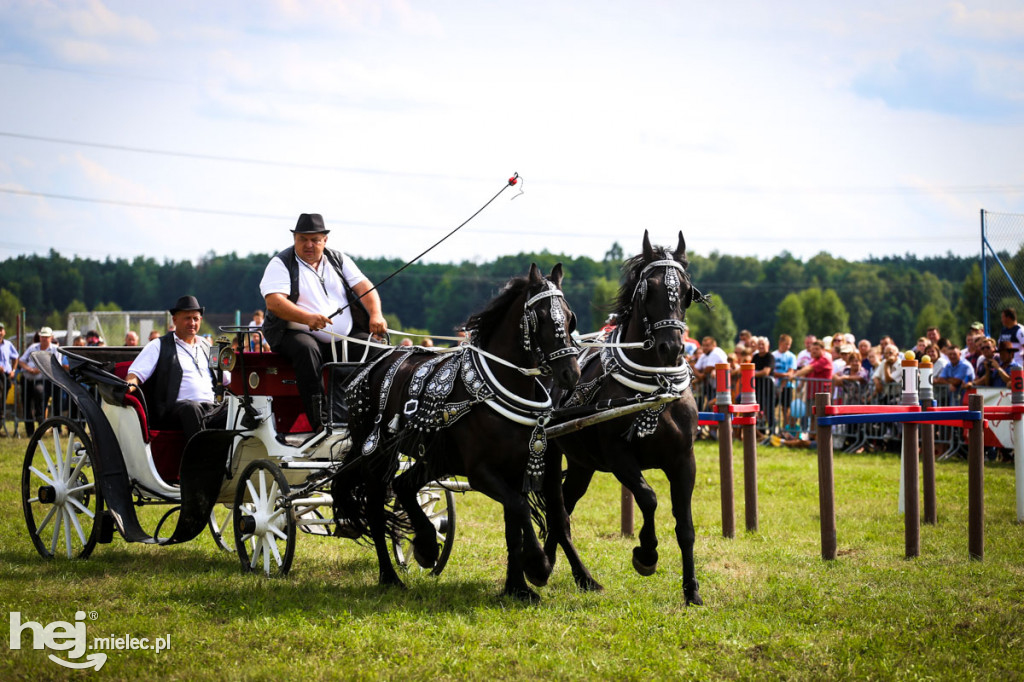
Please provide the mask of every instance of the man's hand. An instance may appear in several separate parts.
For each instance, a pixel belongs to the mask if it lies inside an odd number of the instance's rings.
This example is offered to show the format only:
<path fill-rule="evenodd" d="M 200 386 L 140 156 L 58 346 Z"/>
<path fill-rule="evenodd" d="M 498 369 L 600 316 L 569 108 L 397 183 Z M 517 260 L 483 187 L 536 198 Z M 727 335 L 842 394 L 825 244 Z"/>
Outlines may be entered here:
<path fill-rule="evenodd" d="M 370 332 L 375 335 L 383 337 L 387 332 L 387 323 L 383 315 L 378 313 L 370 316 L 369 326 Z"/>
<path fill-rule="evenodd" d="M 321 314 L 313 313 L 309 313 L 305 322 L 310 330 L 311 331 L 318 331 L 324 329 L 332 324 L 331 319 Z"/>

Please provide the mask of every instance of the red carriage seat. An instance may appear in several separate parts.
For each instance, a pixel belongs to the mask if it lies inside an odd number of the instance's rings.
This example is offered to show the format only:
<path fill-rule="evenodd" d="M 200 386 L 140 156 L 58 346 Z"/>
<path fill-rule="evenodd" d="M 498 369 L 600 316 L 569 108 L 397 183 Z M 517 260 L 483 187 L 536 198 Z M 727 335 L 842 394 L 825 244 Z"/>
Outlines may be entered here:
<path fill-rule="evenodd" d="M 287 356 L 276 352 L 242 352 L 235 362 L 235 369 L 231 372 L 230 391 L 236 395 L 244 395 L 248 387 L 248 394 L 254 396 L 269 396 L 273 398 L 273 414 L 276 430 L 279 434 L 308 432 L 312 430 L 307 417 L 295 380 L 295 374 L 291 363 Z"/>
<path fill-rule="evenodd" d="M 141 401 L 134 394 L 125 394 L 124 406 L 132 408 L 138 416 L 144 442 L 149 443 L 155 466 L 160 477 L 169 484 L 178 484 L 180 466 L 185 444 L 184 432 L 180 430 L 153 430 L 149 428 L 149 420 Z M 126 378 L 130 362 L 120 362 L 115 365 L 115 374 L 122 379 Z"/>

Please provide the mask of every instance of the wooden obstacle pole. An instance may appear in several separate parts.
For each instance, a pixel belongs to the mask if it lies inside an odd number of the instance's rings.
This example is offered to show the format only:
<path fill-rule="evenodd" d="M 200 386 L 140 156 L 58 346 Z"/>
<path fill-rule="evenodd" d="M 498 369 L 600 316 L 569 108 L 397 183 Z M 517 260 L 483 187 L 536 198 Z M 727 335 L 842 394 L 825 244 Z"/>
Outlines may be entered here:
<path fill-rule="evenodd" d="M 745 523 L 747 531 L 756 531 L 758 527 L 757 454 L 756 413 L 752 419 L 747 419 L 742 427 L 744 464 Z M 740 405 L 757 405 L 757 399 L 755 391 L 754 380 L 755 366 L 751 363 L 745 363 L 741 365 Z"/>
<path fill-rule="evenodd" d="M 984 556 L 984 419 L 972 424 L 969 430 L 968 443 L 968 550 L 971 559 L 982 560 Z M 982 412 L 984 407 L 982 395 L 973 394 L 968 397 L 968 410 Z"/>
<path fill-rule="evenodd" d="M 1024 370 L 1014 370 L 1011 374 L 1010 388 L 1012 392 L 1012 407 L 1018 411 L 1013 425 L 1014 441 L 1014 454 L 1016 497 L 1016 518 L 1018 523 L 1024 523 L 1024 414 L 1019 413 L 1024 410 Z"/>
<path fill-rule="evenodd" d="M 920 516 L 918 466 L 918 424 L 908 422 L 903 425 L 902 446 L 902 474 L 904 498 L 905 542 L 905 558 L 913 558 L 920 555 Z M 901 405 L 914 406 L 919 405 L 917 376 L 918 362 L 913 357 L 912 352 L 908 351 L 906 358 L 902 362 L 903 391 Z"/>
<path fill-rule="evenodd" d="M 920 454 L 922 462 L 922 480 L 923 508 L 922 523 L 932 525 L 937 524 L 937 504 L 935 480 L 935 453 L 934 446 L 935 426 L 931 424 L 923 424 L 919 426 L 920 440 Z M 918 391 L 920 404 L 924 410 L 931 409 L 935 405 L 932 380 L 933 366 L 926 354 L 920 362 L 919 367 L 918 379 L 919 387 Z"/>
<path fill-rule="evenodd" d="M 632 493 L 624 484 L 621 488 L 621 535 L 624 537 L 634 537 L 634 499 Z"/>
<path fill-rule="evenodd" d="M 716 364 L 716 405 L 723 418 L 718 424 L 719 462 L 720 472 L 722 535 L 727 538 L 733 538 L 735 533 L 734 491 L 733 476 L 732 415 L 728 408 L 731 404 L 730 379 L 729 365 L 724 363 Z"/>
<path fill-rule="evenodd" d="M 821 530 L 821 555 L 824 560 L 834 560 L 837 555 L 837 532 L 836 527 L 833 458 L 833 438 L 831 425 L 824 425 L 820 423 L 830 403 L 831 397 L 830 393 L 816 393 L 815 398 L 815 416 L 817 420 L 817 440 L 820 526 Z"/>

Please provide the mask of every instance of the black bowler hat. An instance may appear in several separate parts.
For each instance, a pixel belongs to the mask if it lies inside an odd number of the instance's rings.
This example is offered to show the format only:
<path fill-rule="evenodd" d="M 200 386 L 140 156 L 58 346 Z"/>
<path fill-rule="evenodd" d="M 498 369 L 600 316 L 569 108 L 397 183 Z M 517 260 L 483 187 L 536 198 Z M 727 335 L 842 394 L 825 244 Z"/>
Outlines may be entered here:
<path fill-rule="evenodd" d="M 202 316 L 206 309 L 200 305 L 196 297 L 188 295 L 190 296 L 183 296 L 178 299 L 174 306 L 169 309 L 170 314 L 174 316 L 177 312 L 186 311 L 198 311 Z"/>
<path fill-rule="evenodd" d="M 319 233 L 328 234 L 329 230 L 325 226 L 322 216 L 319 214 L 308 214 L 304 213 L 299 216 L 295 229 L 292 230 L 293 234 L 304 234 Z"/>

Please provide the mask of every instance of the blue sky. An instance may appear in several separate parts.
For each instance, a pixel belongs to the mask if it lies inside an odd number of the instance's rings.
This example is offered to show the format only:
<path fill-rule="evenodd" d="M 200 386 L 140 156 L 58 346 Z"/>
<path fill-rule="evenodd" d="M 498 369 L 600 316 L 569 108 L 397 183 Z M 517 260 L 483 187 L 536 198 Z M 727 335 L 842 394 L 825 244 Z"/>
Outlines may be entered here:
<path fill-rule="evenodd" d="M 299 212 L 321 212 L 332 229 L 330 244 L 355 255 L 411 258 L 471 215 L 518 171 L 523 195 L 510 190 L 428 258 L 443 263 L 541 249 L 600 258 L 616 240 L 632 253 L 648 228 L 656 242 L 673 244 L 682 229 L 692 252 L 771 256 L 785 250 L 805 259 L 823 250 L 850 259 L 899 253 L 977 255 L 979 209 L 1024 214 L 1024 2 L 699 3 L 682 1 L 478 2 L 363 0 L 352 2 L 0 1 L 0 258 L 55 249 L 66 255 L 198 259 L 207 252 L 270 253 L 286 245 Z"/>

